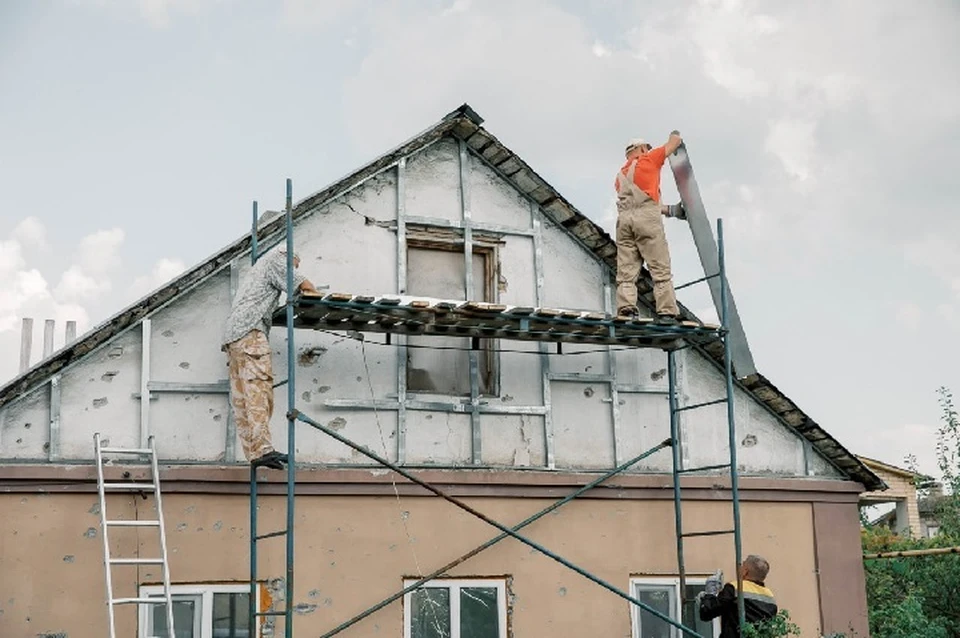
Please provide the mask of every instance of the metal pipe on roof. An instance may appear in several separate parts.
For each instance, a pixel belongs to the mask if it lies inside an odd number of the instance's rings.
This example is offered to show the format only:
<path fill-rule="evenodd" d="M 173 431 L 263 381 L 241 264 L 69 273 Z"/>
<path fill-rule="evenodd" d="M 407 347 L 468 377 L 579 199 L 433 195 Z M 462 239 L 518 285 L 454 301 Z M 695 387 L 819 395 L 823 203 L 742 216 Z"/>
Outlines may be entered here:
<path fill-rule="evenodd" d="M 19 371 L 21 374 L 27 371 L 30 366 L 33 330 L 33 319 L 24 317 L 22 321 L 20 360 Z"/>
<path fill-rule="evenodd" d="M 43 340 L 43 346 L 42 355 L 43 359 L 49 358 L 53 351 L 55 320 L 47 319 L 45 322 Z"/>

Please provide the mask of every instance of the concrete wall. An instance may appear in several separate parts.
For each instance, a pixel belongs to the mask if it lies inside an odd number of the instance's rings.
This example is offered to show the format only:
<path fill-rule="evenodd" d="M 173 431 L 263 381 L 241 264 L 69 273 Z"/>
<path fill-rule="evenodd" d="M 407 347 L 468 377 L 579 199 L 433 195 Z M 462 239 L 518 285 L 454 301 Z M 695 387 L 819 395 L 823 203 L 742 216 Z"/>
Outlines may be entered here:
<path fill-rule="evenodd" d="M 469 397 L 409 391 L 402 407 L 396 399 L 407 383 L 397 345 L 385 345 L 383 335 L 370 335 L 364 345 L 342 334 L 298 330 L 295 368 L 298 408 L 391 459 L 415 465 L 458 465 L 606 469 L 662 441 L 669 433 L 665 353 L 658 351 L 566 346 L 562 357 L 533 343 L 501 342 L 499 348 L 513 351 L 494 355 L 495 388 L 478 400 L 479 415 L 469 415 Z M 461 153 L 455 140 L 444 140 L 409 158 L 403 170 L 389 170 L 300 220 L 295 237 L 303 274 L 335 291 L 374 295 L 404 293 L 425 274 L 408 270 L 419 262 L 399 260 L 398 220 L 405 222 L 404 242 L 447 238 L 463 242 L 463 232 L 450 226 L 472 224 L 474 246 L 489 246 L 494 263 L 491 299 L 505 304 L 603 310 L 612 307 L 612 273 L 567 231 L 552 223 L 478 159 L 467 155 L 461 184 Z M 138 445 L 141 432 L 141 384 L 152 385 L 144 429 L 155 435 L 162 459 L 226 463 L 243 460 L 232 426 L 226 387 L 227 370 L 219 339 L 233 290 L 249 271 L 249 259 L 242 258 L 150 316 L 149 334 L 139 325 L 106 344 L 60 375 L 60 400 L 53 410 L 47 385 L 7 407 L 0 414 L 0 460 L 91 460 L 93 432 L 100 431 L 113 445 Z M 833 467 L 747 395 L 738 391 L 735 400 L 741 470 L 748 474 L 837 478 Z M 684 461 L 687 467 L 725 462 L 728 455 L 725 406 L 719 405 L 682 415 Z M 719 398 L 725 391 L 721 373 L 701 355 L 688 351 L 678 356 L 678 380 L 681 405 Z M 300 425 L 297 459 L 305 463 L 358 464 L 366 460 Z M 449 353 L 417 349 L 408 361 L 411 368 L 428 369 L 442 358 L 448 363 L 437 374 L 469 374 Z M 286 387 L 278 389 L 272 428 L 277 448 L 286 449 Z M 273 329 L 275 379 L 286 378 L 286 330 Z M 668 455 L 658 455 L 637 466 L 636 471 L 661 472 L 669 469 Z M 149 344 L 149 360 L 143 364 L 144 333 Z M 475 290 L 483 273 L 473 272 Z"/>
<path fill-rule="evenodd" d="M 317 635 L 402 588 L 402 578 L 436 568 L 495 535 L 497 531 L 437 499 L 403 496 L 401 517 L 395 496 L 298 496 L 296 591 L 293 603 L 302 607 L 295 624 L 297 634 Z M 62 635 L 71 638 L 91 638 L 106 635 L 101 542 L 96 494 L 1 494 L 0 538 L 4 578 L 0 580 L 0 636 Z M 803 631 L 802 638 L 820 638 L 821 592 L 826 577 L 831 591 L 854 590 L 857 576 L 834 557 L 847 535 L 856 542 L 856 505 L 802 502 L 744 502 L 744 549 L 766 556 L 773 567 L 767 583 Z M 632 576 L 671 575 L 676 572 L 671 501 L 597 499 L 574 502 L 528 528 L 529 537 L 625 590 Z M 455 569 L 452 576 L 511 576 L 513 635 L 629 636 L 629 604 L 514 540 L 504 541 Z M 167 494 L 164 498 L 172 569 L 175 583 L 243 582 L 247 576 L 248 500 L 244 495 Z M 734 574 L 731 544 L 728 538 L 702 538 L 687 544 L 687 573 L 705 575 L 719 568 Z M 466 498 L 496 520 L 518 522 L 553 501 L 545 498 Z M 345 632 L 344 636 L 401 635 L 401 607 L 397 602 Z M 120 529 L 113 535 L 116 556 L 146 556 L 156 551 L 155 531 Z M 728 502 L 691 501 L 684 510 L 690 529 L 715 527 L 729 515 Z M 115 568 L 117 595 L 132 595 L 138 585 L 158 582 L 157 569 L 119 567 Z M 118 495 L 109 499 L 108 510 L 112 518 L 152 518 L 152 502 Z M 283 578 L 283 542 L 261 544 L 261 576 L 266 579 Z M 284 505 L 281 496 L 261 498 L 260 529 L 282 527 Z M 850 509 L 854 527 L 814 536 L 815 510 L 823 527 Z M 859 611 L 832 606 L 826 611 L 831 627 L 852 623 L 860 627 Z M 127 608 L 118 614 L 118 635 L 135 636 L 133 612 Z M 833 561 L 818 583 L 817 552 Z M 816 542 L 833 543 L 818 550 Z"/>

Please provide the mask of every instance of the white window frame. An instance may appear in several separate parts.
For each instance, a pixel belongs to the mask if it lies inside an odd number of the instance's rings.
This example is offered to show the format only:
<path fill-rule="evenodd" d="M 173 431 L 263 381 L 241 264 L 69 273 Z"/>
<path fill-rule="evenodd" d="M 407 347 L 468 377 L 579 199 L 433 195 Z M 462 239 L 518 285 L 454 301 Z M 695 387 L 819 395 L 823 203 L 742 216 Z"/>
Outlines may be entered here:
<path fill-rule="evenodd" d="M 190 585 L 172 585 L 170 589 L 172 597 L 192 596 L 200 598 L 200 611 L 199 618 L 200 632 L 195 638 L 212 638 L 213 626 L 213 602 L 214 594 L 250 593 L 250 586 L 246 584 L 192 584 Z M 147 605 L 140 605 L 138 635 L 142 638 L 152 638 L 149 632 L 151 607 Z M 159 597 L 158 603 L 163 604 L 164 588 L 160 585 L 142 585 L 140 589 L 140 597 Z M 252 638 L 260 638 L 260 626 L 259 621 L 254 628 Z M 255 606 L 259 609 L 261 588 L 257 587 Z"/>
<path fill-rule="evenodd" d="M 672 607 L 670 617 L 677 622 L 682 622 L 680 595 L 680 577 L 630 577 L 629 588 L 631 596 L 636 597 L 639 589 L 671 589 Z M 633 603 L 629 603 L 631 616 L 631 637 L 640 638 L 640 608 Z M 705 585 L 707 576 L 686 577 L 686 585 Z M 714 636 L 720 636 L 720 619 L 716 618 L 712 622 Z M 683 638 L 683 632 L 676 628 L 671 626 L 671 635 L 675 638 Z"/>
<path fill-rule="evenodd" d="M 460 608 L 460 598 L 459 593 L 461 588 L 496 588 L 499 620 L 500 638 L 507 638 L 509 634 L 507 627 L 507 602 L 506 579 L 439 579 L 426 582 L 421 588 L 446 588 L 450 590 L 451 634 L 451 638 L 460 638 L 459 614 Z M 411 596 L 417 589 L 404 595 L 403 604 L 403 615 L 404 621 L 403 634 L 404 638 L 411 638 L 412 622 L 412 611 Z M 404 587 L 408 587 L 419 579 L 404 579 Z"/>

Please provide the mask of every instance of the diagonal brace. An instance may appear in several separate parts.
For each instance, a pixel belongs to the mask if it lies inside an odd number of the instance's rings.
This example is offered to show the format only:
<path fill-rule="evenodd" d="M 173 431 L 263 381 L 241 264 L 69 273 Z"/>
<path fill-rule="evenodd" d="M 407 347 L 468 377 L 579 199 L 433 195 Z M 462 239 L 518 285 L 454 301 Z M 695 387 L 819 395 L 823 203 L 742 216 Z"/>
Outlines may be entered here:
<path fill-rule="evenodd" d="M 546 548 L 492 519 L 481 512 L 410 473 L 362 446 L 350 440 L 331 429 L 309 418 L 298 410 L 294 409 L 288 413 L 288 418 L 295 418 L 321 431 L 345 445 L 429 491 L 513 538 L 550 558 L 620 597 L 637 606 L 686 634 L 695 638 L 704 638 L 702 635 L 674 620 L 602 579 L 590 573 Z"/>
<path fill-rule="evenodd" d="M 376 605 L 361 613 L 321 636 L 321 638 L 330 638 L 383 608 L 407 594 L 421 587 L 428 582 L 441 576 L 461 564 L 509 536 L 506 532 L 501 534 L 480 545 L 435 571 L 387 598 Z M 667 439 L 654 447 L 613 469 L 579 488 L 565 497 L 533 515 L 511 528 L 515 533 L 620 473 L 663 448 L 672 446 L 672 439 Z"/>

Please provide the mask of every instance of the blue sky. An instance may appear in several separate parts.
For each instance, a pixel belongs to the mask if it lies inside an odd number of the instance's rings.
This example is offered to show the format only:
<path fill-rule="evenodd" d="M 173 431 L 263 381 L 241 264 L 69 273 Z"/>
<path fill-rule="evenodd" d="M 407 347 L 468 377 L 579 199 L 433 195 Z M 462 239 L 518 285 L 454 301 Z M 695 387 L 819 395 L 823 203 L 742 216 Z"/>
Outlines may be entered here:
<path fill-rule="evenodd" d="M 0 5 L 0 191 L 5 196 L 0 231 L 0 380 L 16 373 L 20 316 L 35 317 L 37 352 L 44 319 L 76 319 L 85 330 L 245 232 L 251 199 L 273 209 L 282 206 L 283 178 L 293 177 L 296 198 L 315 191 L 431 124 L 465 101 L 479 111 L 490 129 L 586 213 L 609 229 L 613 220 L 611 185 L 625 139 L 637 136 L 663 140 L 674 127 L 685 135 L 709 213 L 726 221 L 731 281 L 759 370 L 851 449 L 895 463 L 911 452 L 931 471 L 938 414 L 935 390 L 942 383 L 960 391 L 960 221 L 955 167 L 960 159 L 960 6 L 947 0 L 919 0 L 915 3 L 688 0 L 666 2 L 543 0 L 306 1 L 246 2 L 239 0 L 16 0 Z M 686 227 L 669 225 L 678 281 L 701 276 Z M 691 292 L 680 298 L 697 311 L 709 312 L 709 297 Z"/>

